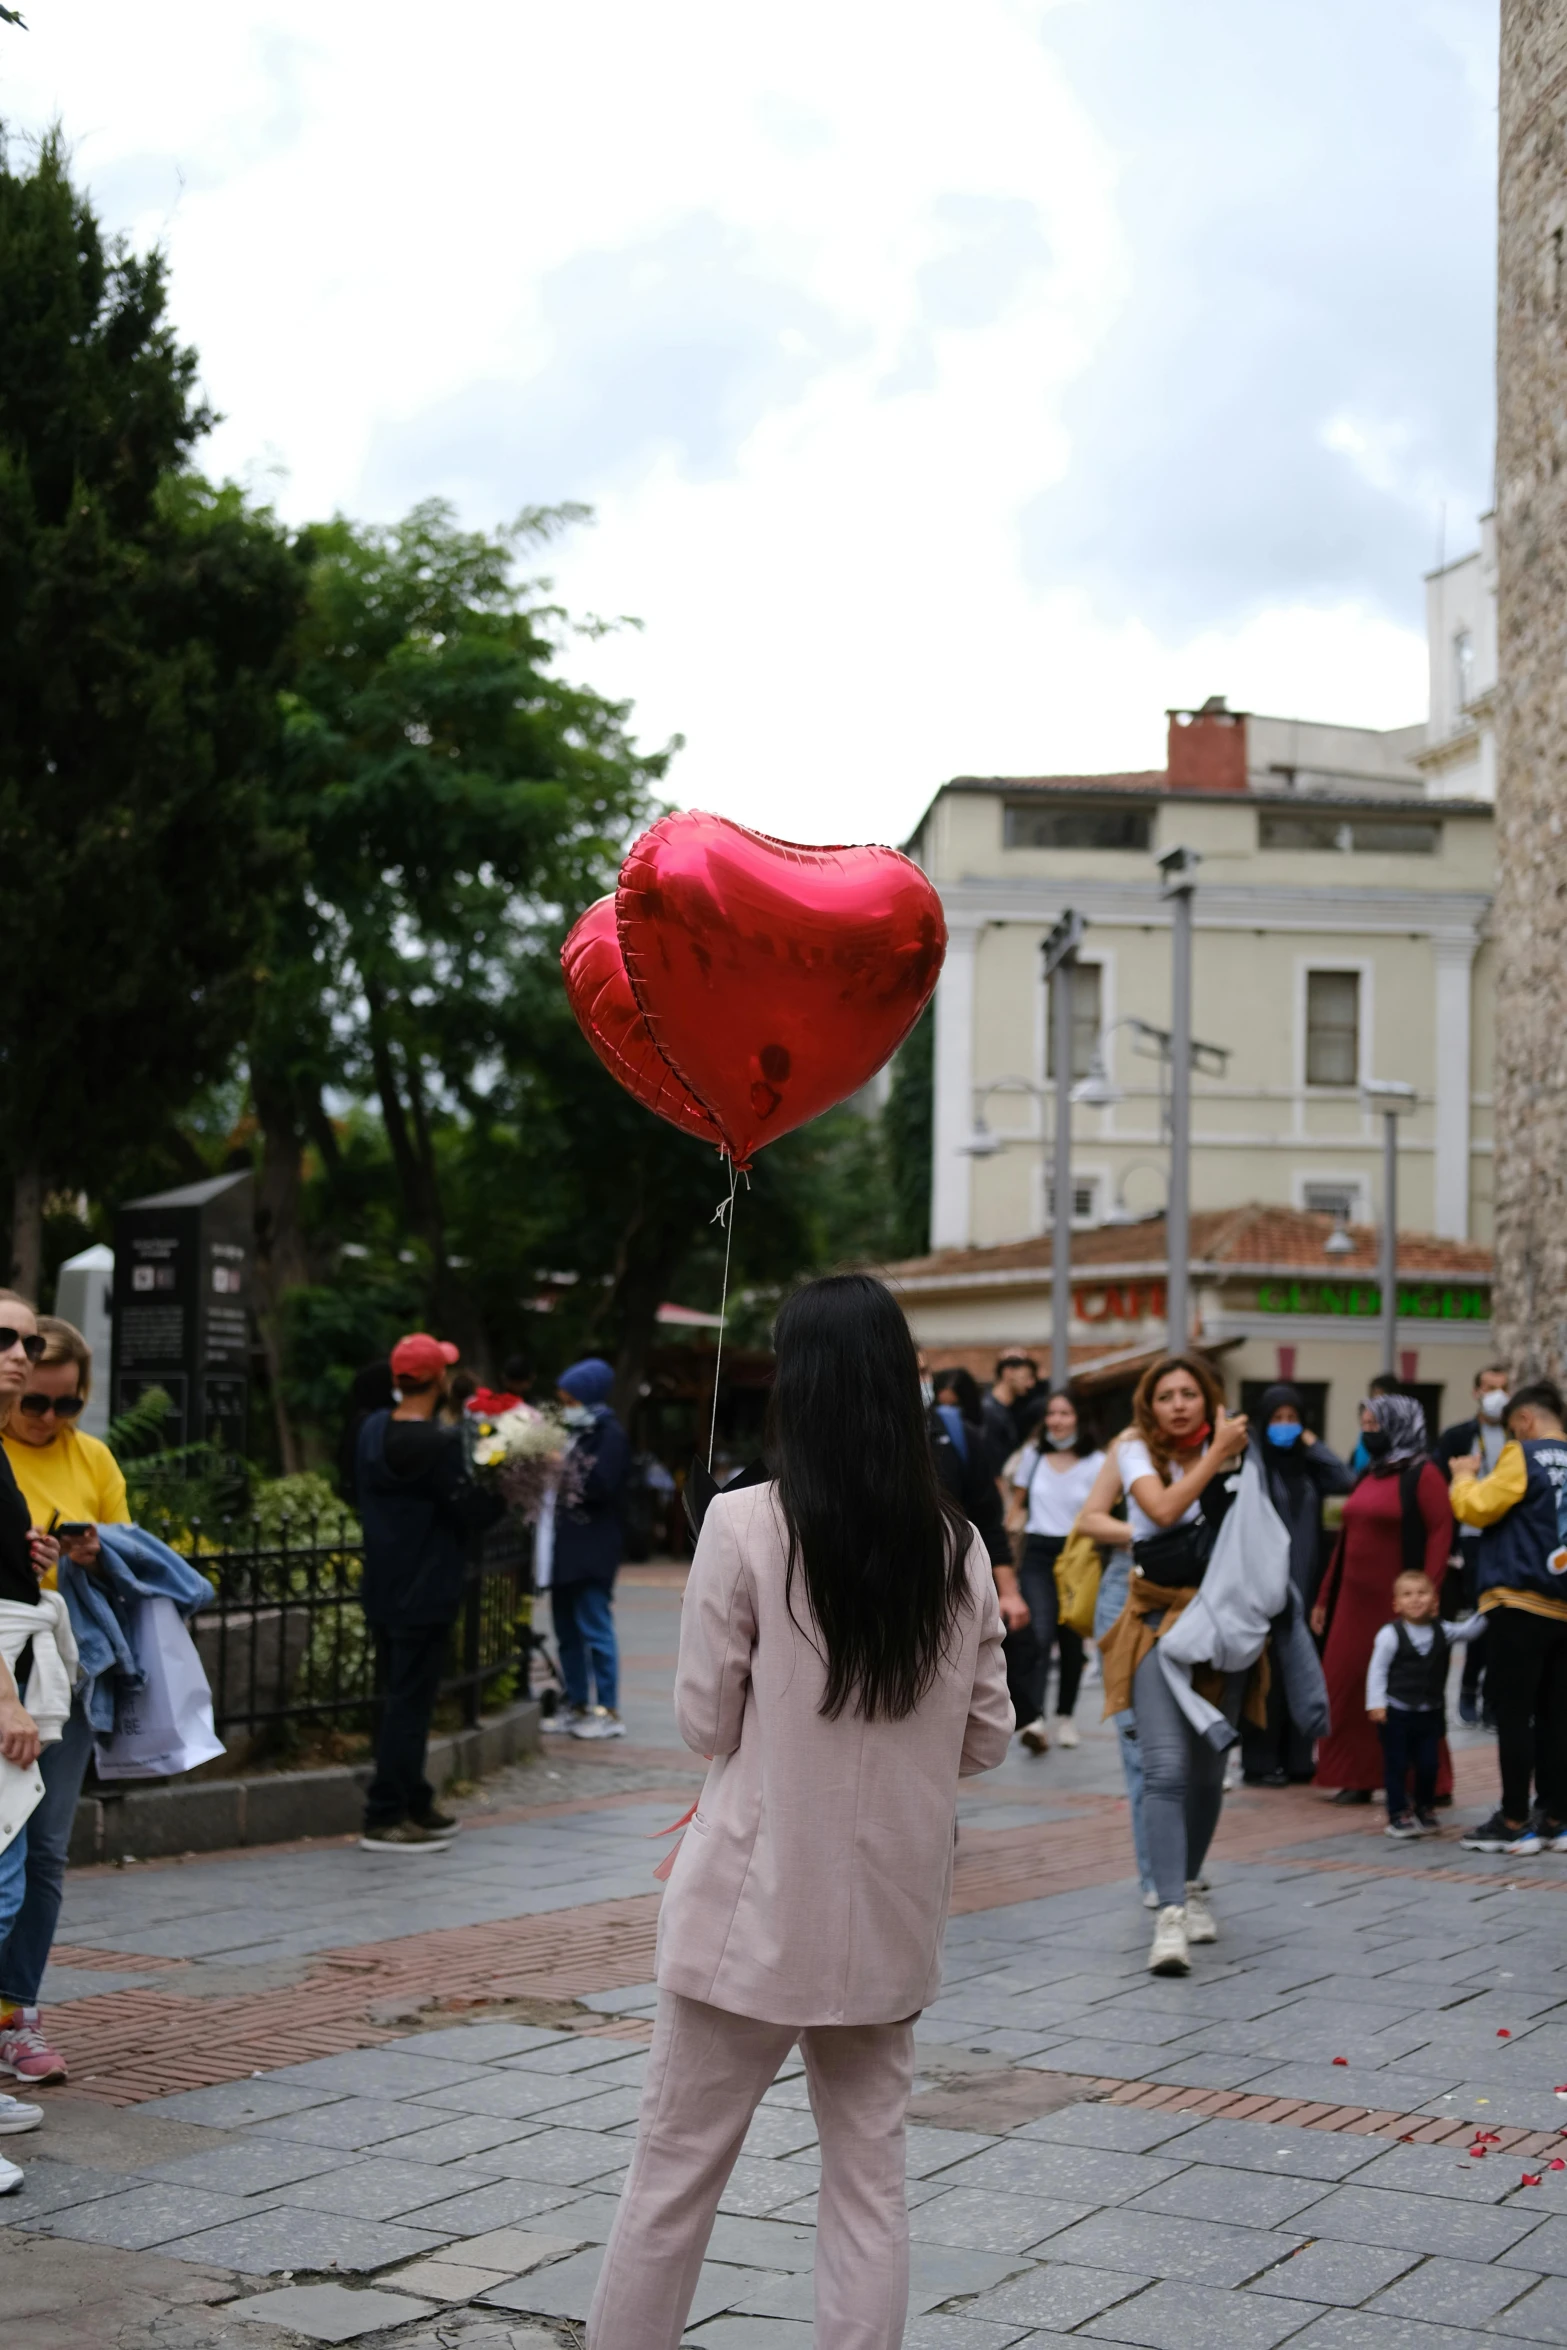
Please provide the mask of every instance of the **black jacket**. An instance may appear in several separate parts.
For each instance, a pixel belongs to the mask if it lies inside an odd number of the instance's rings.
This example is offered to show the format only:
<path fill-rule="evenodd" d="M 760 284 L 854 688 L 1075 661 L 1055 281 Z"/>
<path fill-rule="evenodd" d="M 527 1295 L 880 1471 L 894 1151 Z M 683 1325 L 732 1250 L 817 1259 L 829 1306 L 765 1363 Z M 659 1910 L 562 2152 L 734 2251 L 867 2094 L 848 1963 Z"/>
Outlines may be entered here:
<path fill-rule="evenodd" d="M 557 1587 L 580 1584 L 611 1586 L 622 1559 L 624 1546 L 623 1503 L 631 1458 L 627 1434 L 611 1408 L 598 1406 L 593 1425 L 575 1436 L 569 1457 L 582 1479 L 572 1506 L 556 1508 L 552 1581 Z"/>
<path fill-rule="evenodd" d="M 360 1431 L 356 1460 L 355 1497 L 364 1532 L 365 1559 L 360 1598 L 368 1621 L 389 1629 L 448 1626 L 459 1615 L 473 1537 L 502 1516 L 505 1503 L 467 1478 L 460 1430 L 434 1422 L 393 1422 L 390 1410 L 372 1412 Z"/>
<path fill-rule="evenodd" d="M 989 1466 L 989 1449 L 984 1430 L 974 1423 L 964 1423 L 967 1439 L 966 1455 L 953 1440 L 934 1405 L 926 1412 L 935 1466 L 941 1484 L 980 1533 L 993 1565 L 1012 1565 L 1012 1551 L 1004 1527 L 1000 1496 Z"/>
<path fill-rule="evenodd" d="M 1322 1505 L 1326 1496 L 1348 1494 L 1356 1482 L 1354 1472 L 1320 1440 L 1308 1447 L 1297 1440 L 1298 1460 L 1287 1470 L 1265 1438 L 1257 1448 L 1263 1458 L 1268 1494 L 1285 1525 L 1290 1539 L 1291 1577 L 1307 1612 L 1313 1605 L 1326 1563 L 1323 1551 Z"/>

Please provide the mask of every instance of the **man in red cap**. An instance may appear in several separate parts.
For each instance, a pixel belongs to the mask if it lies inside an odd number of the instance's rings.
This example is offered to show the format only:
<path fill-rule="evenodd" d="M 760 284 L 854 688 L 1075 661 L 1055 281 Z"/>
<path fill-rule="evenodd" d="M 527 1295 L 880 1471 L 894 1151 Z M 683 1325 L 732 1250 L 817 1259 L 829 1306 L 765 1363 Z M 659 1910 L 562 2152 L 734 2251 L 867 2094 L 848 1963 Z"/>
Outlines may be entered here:
<path fill-rule="evenodd" d="M 359 1434 L 355 1481 L 366 1555 L 360 1596 L 373 1640 L 383 1703 L 361 1845 L 374 1850 L 445 1849 L 457 1823 L 438 1812 L 424 1770 L 429 1729 L 450 1643 L 450 1630 L 461 1609 L 471 1538 L 501 1514 L 504 1504 L 467 1478 L 459 1429 L 437 1418 L 449 1371 L 459 1358 L 457 1347 L 423 1332 L 406 1335 L 392 1348 L 393 1406 L 369 1414 Z"/>

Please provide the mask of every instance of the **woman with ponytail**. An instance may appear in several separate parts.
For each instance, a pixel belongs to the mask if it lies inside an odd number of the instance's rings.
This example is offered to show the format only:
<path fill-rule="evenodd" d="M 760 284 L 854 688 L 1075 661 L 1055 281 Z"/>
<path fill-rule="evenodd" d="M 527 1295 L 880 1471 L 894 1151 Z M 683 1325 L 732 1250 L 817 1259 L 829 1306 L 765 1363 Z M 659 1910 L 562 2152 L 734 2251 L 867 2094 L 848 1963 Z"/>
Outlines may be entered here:
<path fill-rule="evenodd" d="M 938 1486 L 929 1447 L 914 1343 L 892 1294 L 868 1275 L 840 1275 L 808 1284 L 779 1314 L 767 1450 L 771 1481 L 718 1495 L 708 1507 L 686 1588 L 674 1704 L 683 1739 L 712 1763 L 666 1891 L 655 1964 L 660 1996 L 635 2149 L 588 2325 L 590 2350 L 677 2350 L 720 2197 L 759 2100 L 798 2041 L 822 2147 L 815 2290 L 817 2350 L 898 2350 L 909 2291 L 903 2119 L 913 2070 L 913 2021 L 936 1992 L 952 1871 L 958 1779 L 1003 1761 L 1013 1726 L 1002 1661 L 1002 1628 L 986 1546 Z"/>

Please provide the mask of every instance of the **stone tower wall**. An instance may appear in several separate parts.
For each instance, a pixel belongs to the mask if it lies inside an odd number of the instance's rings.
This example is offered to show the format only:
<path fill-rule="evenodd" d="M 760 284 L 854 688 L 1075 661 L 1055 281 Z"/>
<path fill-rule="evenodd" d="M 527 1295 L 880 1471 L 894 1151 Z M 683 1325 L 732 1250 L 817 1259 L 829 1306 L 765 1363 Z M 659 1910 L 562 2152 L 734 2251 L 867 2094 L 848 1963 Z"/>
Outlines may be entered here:
<path fill-rule="evenodd" d="M 1492 920 L 1497 943 L 1496 1210 L 1497 1234 L 1496 1333 L 1499 1356 L 1518 1374 L 1567 1373 L 1567 0 L 1502 0 L 1500 84 L 1497 503 L 1498 517 L 1498 889 Z"/>

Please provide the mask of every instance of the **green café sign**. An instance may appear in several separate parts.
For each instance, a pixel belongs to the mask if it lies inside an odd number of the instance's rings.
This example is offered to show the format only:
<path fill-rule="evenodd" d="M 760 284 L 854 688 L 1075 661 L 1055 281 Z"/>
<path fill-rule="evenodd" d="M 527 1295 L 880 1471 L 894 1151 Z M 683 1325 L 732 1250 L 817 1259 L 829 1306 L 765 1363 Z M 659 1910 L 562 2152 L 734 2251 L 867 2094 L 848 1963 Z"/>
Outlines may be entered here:
<path fill-rule="evenodd" d="M 1381 1313 L 1381 1288 L 1376 1282 L 1291 1279 L 1258 1284 L 1257 1309 L 1267 1313 L 1372 1318 Z M 1398 1318 L 1422 1318 L 1453 1322 L 1489 1320 L 1489 1289 L 1476 1285 L 1400 1284 L 1397 1297 Z"/>

